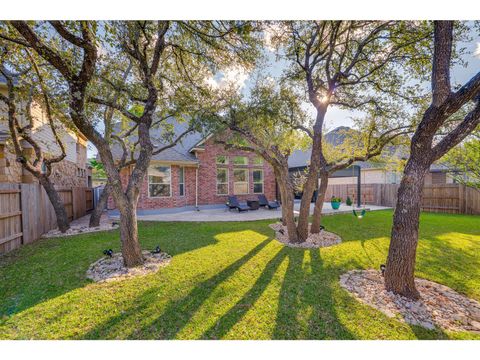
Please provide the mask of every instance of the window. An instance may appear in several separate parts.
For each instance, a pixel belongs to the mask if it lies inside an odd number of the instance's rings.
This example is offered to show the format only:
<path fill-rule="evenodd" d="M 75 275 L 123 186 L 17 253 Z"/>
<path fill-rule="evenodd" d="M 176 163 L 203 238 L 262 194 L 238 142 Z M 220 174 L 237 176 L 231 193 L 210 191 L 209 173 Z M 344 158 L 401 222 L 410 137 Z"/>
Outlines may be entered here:
<path fill-rule="evenodd" d="M 180 167 L 179 170 L 179 196 L 184 196 L 185 194 L 184 176 L 184 167 Z"/>
<path fill-rule="evenodd" d="M 263 180 L 263 170 L 258 169 L 252 171 L 253 175 L 253 192 L 256 193 L 261 193 L 265 192 L 263 190 L 264 185 Z"/>
<path fill-rule="evenodd" d="M 256 165 L 263 165 L 263 158 L 259 156 L 256 156 L 253 160 L 253 164 Z"/>
<path fill-rule="evenodd" d="M 227 165 L 228 163 L 228 157 L 224 155 L 221 155 L 216 157 L 216 164 L 221 165 Z"/>
<path fill-rule="evenodd" d="M 234 193 L 235 195 L 240 194 L 248 194 L 249 192 L 248 171 L 247 169 L 234 169 Z"/>
<path fill-rule="evenodd" d="M 228 169 L 222 168 L 218 168 L 217 171 L 217 195 L 228 195 Z"/>
<path fill-rule="evenodd" d="M 151 166 L 148 170 L 149 196 L 150 197 L 167 197 L 171 195 L 171 170 L 170 166 Z"/>
<path fill-rule="evenodd" d="M 236 165 L 248 165 L 248 158 L 244 156 L 235 156 L 233 159 L 233 164 Z"/>

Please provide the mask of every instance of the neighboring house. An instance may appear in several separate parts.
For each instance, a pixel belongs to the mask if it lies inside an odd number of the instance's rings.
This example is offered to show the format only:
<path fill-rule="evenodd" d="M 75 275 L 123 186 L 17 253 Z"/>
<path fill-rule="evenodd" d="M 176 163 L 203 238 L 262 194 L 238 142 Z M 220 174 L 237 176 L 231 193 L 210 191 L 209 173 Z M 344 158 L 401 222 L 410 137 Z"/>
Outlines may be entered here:
<path fill-rule="evenodd" d="M 91 181 L 91 172 L 87 164 L 87 139 L 81 134 L 66 129 L 60 131 L 66 150 L 66 156 L 64 160 L 52 165 L 52 179 L 55 184 L 59 186 L 88 186 Z M 22 168 L 21 164 L 17 162 L 10 139 L 10 133 L 8 127 L 8 121 L 6 109 L 6 105 L 0 102 L 0 182 L 17 183 L 31 183 L 37 180 L 30 173 Z M 59 154 L 59 148 L 54 138 L 49 124 L 44 111 L 38 103 L 33 102 L 31 106 L 32 118 L 33 122 L 31 130 L 32 136 L 39 144 L 45 153 L 55 154 Z M 6 79 L 0 74 L 0 93 L 7 95 Z M 29 144 L 23 143 L 25 157 L 33 154 L 33 150 Z"/>
<path fill-rule="evenodd" d="M 186 136 L 175 146 L 153 156 L 148 171 L 146 178 L 142 186 L 138 206 L 139 213 L 157 212 L 162 209 L 218 207 L 226 203 L 229 195 L 236 195 L 240 201 L 252 200 L 256 199 L 258 194 L 265 194 L 270 201 L 276 199 L 276 185 L 273 170 L 263 159 L 250 152 L 234 150 L 225 150 L 223 145 L 215 143 L 214 136 L 205 137 L 196 132 Z M 174 123 L 174 132 L 179 135 L 187 128 L 185 123 Z M 125 187 L 132 167 L 121 170 L 122 181 Z M 114 159 L 119 160 L 122 154 L 120 147 L 113 147 Z M 107 207 L 112 210 L 115 205 L 111 198 Z M 157 129 L 151 129 L 152 137 L 156 138 Z"/>
<path fill-rule="evenodd" d="M 371 161 L 362 161 L 353 163 L 361 168 L 361 184 L 399 184 L 402 177 L 402 172 L 393 169 L 386 163 Z M 430 171 L 426 176 L 425 180 L 425 184 L 445 184 L 454 182 L 453 178 L 447 173 L 447 167 L 437 164 L 432 164 Z M 289 167 L 293 172 L 306 167 L 310 160 L 311 150 L 303 151 L 297 150 L 292 153 L 289 159 Z M 345 127 L 338 127 L 325 135 L 325 140 L 334 146 L 342 143 L 346 133 L 352 129 Z M 357 184 L 357 179 L 352 172 L 352 177 L 344 176 L 348 169 L 343 171 L 343 177 L 335 177 L 333 176 L 329 178 L 329 184 L 333 185 L 338 184 Z M 385 150 L 389 157 L 399 160 L 408 156 L 397 147 L 391 147 Z"/>

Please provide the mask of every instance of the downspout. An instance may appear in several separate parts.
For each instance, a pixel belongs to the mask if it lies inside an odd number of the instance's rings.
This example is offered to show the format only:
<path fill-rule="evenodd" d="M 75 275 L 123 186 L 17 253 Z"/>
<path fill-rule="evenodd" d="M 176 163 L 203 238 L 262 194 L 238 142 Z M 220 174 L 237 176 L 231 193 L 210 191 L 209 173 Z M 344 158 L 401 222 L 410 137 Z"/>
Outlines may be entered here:
<path fill-rule="evenodd" d="M 198 212 L 200 210 L 198 206 L 198 165 L 196 168 L 196 176 L 195 193 L 195 208 Z"/>

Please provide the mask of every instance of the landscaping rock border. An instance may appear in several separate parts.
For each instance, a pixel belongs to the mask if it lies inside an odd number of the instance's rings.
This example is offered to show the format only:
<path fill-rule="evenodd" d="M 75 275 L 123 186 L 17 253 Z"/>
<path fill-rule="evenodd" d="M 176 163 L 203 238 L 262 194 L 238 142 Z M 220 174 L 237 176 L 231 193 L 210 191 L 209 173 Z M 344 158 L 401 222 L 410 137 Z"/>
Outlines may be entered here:
<path fill-rule="evenodd" d="M 133 268 L 128 268 L 124 266 L 122 254 L 120 253 L 114 253 L 111 258 L 109 257 L 104 257 L 91 264 L 85 276 L 95 282 L 103 282 L 119 280 L 138 276 L 142 276 L 156 272 L 162 267 L 167 266 L 171 260 L 171 256 L 164 252 L 153 254 L 148 251 L 142 251 L 145 260 L 144 264 Z"/>
<path fill-rule="evenodd" d="M 70 229 L 63 233 L 56 228 L 42 235 L 42 238 L 48 238 L 65 237 L 82 234 L 103 231 L 114 230 L 119 228 L 119 222 L 109 218 L 108 213 L 104 212 L 101 217 L 99 226 L 90 228 L 89 225 L 90 215 L 86 215 L 80 218 L 75 220 L 70 223 Z"/>
<path fill-rule="evenodd" d="M 276 235 L 276 239 L 283 244 L 290 247 L 299 248 L 319 248 L 332 246 L 341 243 L 342 241 L 341 237 L 334 233 L 325 230 L 321 230 L 319 234 L 310 234 L 306 241 L 298 244 L 288 242 L 288 234 L 287 227 L 278 222 L 278 223 L 268 225 L 275 231 Z M 283 229 L 283 234 L 279 231 Z"/>
<path fill-rule="evenodd" d="M 375 270 L 352 270 L 340 276 L 340 285 L 348 291 L 356 298 L 362 302 L 379 310 L 389 317 L 395 317 L 399 320 L 409 324 L 421 326 L 430 329 L 438 328 L 450 331 L 467 331 L 480 332 L 480 303 L 456 292 L 448 287 L 425 279 L 415 278 L 416 287 L 421 296 L 420 300 L 414 301 L 387 291 L 384 286 L 384 280 L 380 272 Z"/>

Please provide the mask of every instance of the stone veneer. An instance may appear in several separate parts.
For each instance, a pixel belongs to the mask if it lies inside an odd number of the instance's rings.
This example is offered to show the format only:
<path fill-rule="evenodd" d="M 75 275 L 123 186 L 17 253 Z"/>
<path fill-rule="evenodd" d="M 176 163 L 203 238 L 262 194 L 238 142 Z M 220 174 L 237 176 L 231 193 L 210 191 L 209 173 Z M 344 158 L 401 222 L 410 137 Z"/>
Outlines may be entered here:
<path fill-rule="evenodd" d="M 0 182 L 15 183 L 29 183 L 37 181 L 34 176 L 22 168 L 21 164 L 16 161 L 15 155 L 5 149 L 5 145 L 0 144 Z M 65 187 L 82 187 L 87 186 L 87 172 L 85 171 L 81 174 L 78 173 L 78 165 L 69 161 L 63 160 L 64 161 L 52 165 L 52 173 L 51 178 L 55 185 Z"/>
<path fill-rule="evenodd" d="M 273 170 L 269 164 L 265 162 L 263 165 L 253 165 L 253 159 L 257 156 L 250 152 L 235 150 L 225 150 L 223 146 L 215 143 L 210 139 L 204 143 L 204 150 L 195 152 L 199 162 L 198 169 L 198 206 L 207 205 L 223 204 L 227 201 L 228 195 L 216 195 L 216 172 L 217 166 L 227 168 L 229 173 L 229 194 L 233 195 L 233 168 L 244 168 L 249 170 L 249 194 L 241 195 L 237 195 L 238 201 L 245 201 L 249 199 L 257 199 L 257 194 L 253 194 L 253 169 L 262 169 L 264 172 L 264 193 L 269 200 L 276 200 L 276 186 Z M 148 195 L 148 175 L 142 185 L 140 197 L 137 208 L 141 210 L 147 210 L 188 206 L 194 206 L 195 202 L 196 180 L 195 167 L 191 166 L 185 166 L 185 196 L 179 196 L 179 173 L 181 165 L 171 164 L 171 186 L 173 193 L 168 197 L 150 198 Z M 233 156 L 246 156 L 249 160 L 249 166 L 233 166 Z M 224 166 L 215 164 L 217 155 L 225 155 L 229 157 L 229 164 Z M 130 169 L 124 169 L 121 173 L 122 182 L 125 187 L 128 181 Z M 114 201 L 110 197 L 108 205 L 109 210 L 115 208 Z M 152 161 L 152 165 L 158 162 Z"/>

